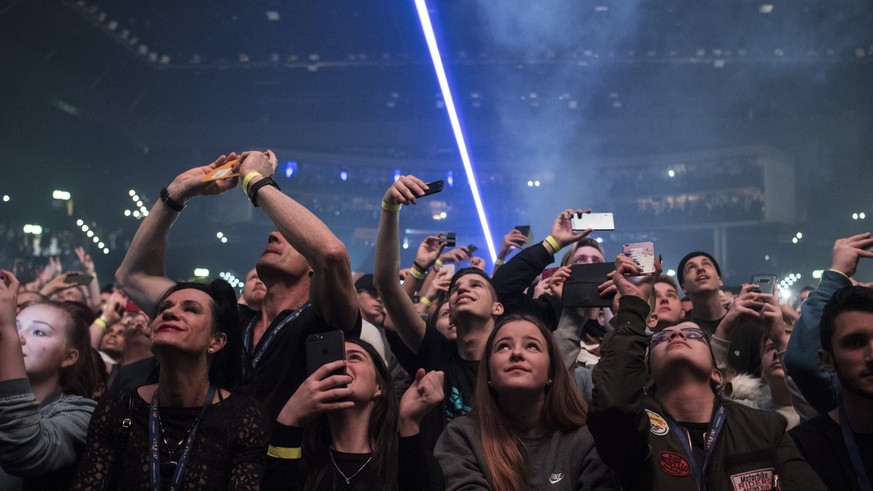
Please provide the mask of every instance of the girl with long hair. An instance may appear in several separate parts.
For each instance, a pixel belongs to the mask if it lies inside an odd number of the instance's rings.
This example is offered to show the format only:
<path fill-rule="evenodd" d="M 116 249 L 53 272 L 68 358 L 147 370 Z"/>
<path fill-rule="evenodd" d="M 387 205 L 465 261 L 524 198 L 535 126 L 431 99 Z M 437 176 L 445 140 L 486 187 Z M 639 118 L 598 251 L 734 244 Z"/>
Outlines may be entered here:
<path fill-rule="evenodd" d="M 151 349 L 159 364 L 158 383 L 145 385 L 135 389 L 122 389 L 104 398 L 97 409 L 90 425 L 85 453 L 73 489 L 210 490 L 259 490 L 264 464 L 269 423 L 261 407 L 241 391 L 246 366 L 234 289 L 222 279 L 208 283 L 179 283 L 169 289 L 156 304 L 151 323 Z"/>
<path fill-rule="evenodd" d="M 368 490 L 374 489 L 405 490 L 442 489 L 437 466 L 431 465 L 419 439 L 419 425 L 424 415 L 443 400 L 443 372 L 419 370 L 412 384 L 397 403 L 387 368 L 378 353 L 367 342 L 348 338 L 345 342 L 346 359 L 325 364 L 312 373 L 289 400 L 278 416 L 268 453 L 273 458 L 265 474 L 263 490 L 283 490 L 294 489 L 317 490 L 341 489 Z M 346 371 L 345 375 L 335 374 L 343 366 Z"/>
<path fill-rule="evenodd" d="M 97 353 L 90 348 L 88 327 L 93 316 L 86 307 L 44 300 L 30 303 L 16 316 L 16 304 L 19 282 L 9 271 L 0 271 L 0 442 L 0 490 L 29 489 L 67 489 L 75 469 L 75 464 L 85 440 L 89 421 L 97 403 L 89 398 L 100 391 L 105 382 L 97 371 Z"/>
<path fill-rule="evenodd" d="M 452 420 L 438 441 L 435 453 L 444 473 L 446 489 L 492 489 L 506 491 L 541 489 L 614 489 L 610 473 L 596 453 L 593 440 L 586 427 L 587 406 L 562 364 L 560 355 L 549 331 L 537 317 L 522 313 L 506 315 L 498 321 L 487 342 L 484 356 L 480 365 L 471 415 Z"/>

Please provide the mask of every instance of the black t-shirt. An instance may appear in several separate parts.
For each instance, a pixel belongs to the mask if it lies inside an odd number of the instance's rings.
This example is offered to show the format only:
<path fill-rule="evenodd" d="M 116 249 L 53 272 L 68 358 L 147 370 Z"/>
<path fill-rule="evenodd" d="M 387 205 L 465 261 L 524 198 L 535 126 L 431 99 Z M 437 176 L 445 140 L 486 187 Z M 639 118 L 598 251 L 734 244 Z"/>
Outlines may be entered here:
<path fill-rule="evenodd" d="M 309 306 L 302 311 L 297 318 L 284 325 L 261 356 L 253 370 L 254 397 L 261 402 L 266 409 L 270 420 L 275 420 L 284 405 L 307 377 L 306 364 L 305 340 L 309 335 L 334 329 L 321 317 L 313 307 Z M 292 311 L 287 310 L 282 312 L 275 318 L 250 354 L 257 353 L 273 332 Z M 240 306 L 241 325 L 244 335 L 252 321 L 260 320 L 260 312 L 252 310 L 244 306 Z M 354 330 L 346 337 L 360 337 L 361 319 L 359 314 Z"/>
<path fill-rule="evenodd" d="M 157 382 L 158 364 L 155 357 L 150 357 L 122 366 L 117 364 L 113 368 L 113 379 L 111 389 L 114 390 L 121 388 L 129 388 L 133 389 L 149 383 Z M 155 377 L 151 377 L 154 372 Z"/>
<path fill-rule="evenodd" d="M 852 466 L 848 451 L 844 442 L 840 426 L 830 418 L 828 414 L 824 413 L 792 429 L 789 433 L 801 453 L 815 471 L 831 490 L 860 490 L 855 471 Z M 873 435 L 853 433 L 867 474 L 873 479 Z"/>

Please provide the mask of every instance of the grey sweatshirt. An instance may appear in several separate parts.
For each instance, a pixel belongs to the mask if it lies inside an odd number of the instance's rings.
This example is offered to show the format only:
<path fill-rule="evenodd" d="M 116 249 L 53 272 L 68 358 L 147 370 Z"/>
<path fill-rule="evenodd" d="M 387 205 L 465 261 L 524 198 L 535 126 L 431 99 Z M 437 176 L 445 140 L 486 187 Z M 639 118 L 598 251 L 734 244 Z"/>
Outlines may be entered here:
<path fill-rule="evenodd" d="M 523 439 L 523 454 L 528 465 L 531 490 L 571 490 L 618 489 L 612 479 L 611 472 L 598 456 L 591 436 L 586 426 L 564 434 L 559 431 L 548 432 L 540 438 Z M 478 490 L 491 489 L 489 471 L 486 467 L 481 441 L 476 435 L 473 420 L 465 415 L 450 422 L 438 441 L 434 453 L 444 473 L 446 490 Z"/>
<path fill-rule="evenodd" d="M 17 379 L 0 382 L 0 469 L 0 490 L 19 490 L 24 485 L 46 489 L 50 486 L 60 486 L 55 489 L 67 489 L 79 453 L 83 448 L 91 415 L 97 402 L 83 397 L 60 394 L 47 398 L 42 404 L 38 404 L 27 379 Z"/>

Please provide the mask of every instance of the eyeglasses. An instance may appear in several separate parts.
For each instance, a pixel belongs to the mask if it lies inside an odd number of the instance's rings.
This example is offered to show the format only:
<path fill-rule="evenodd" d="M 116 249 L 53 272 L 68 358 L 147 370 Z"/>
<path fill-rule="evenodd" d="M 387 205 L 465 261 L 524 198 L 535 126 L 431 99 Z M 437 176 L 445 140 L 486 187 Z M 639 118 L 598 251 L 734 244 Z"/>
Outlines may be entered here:
<path fill-rule="evenodd" d="M 687 327 L 689 328 L 681 328 L 680 331 L 685 339 L 704 340 L 707 336 L 703 329 Z M 667 341 L 672 335 L 675 332 L 674 329 L 664 329 L 651 335 L 650 342 L 653 345 Z"/>

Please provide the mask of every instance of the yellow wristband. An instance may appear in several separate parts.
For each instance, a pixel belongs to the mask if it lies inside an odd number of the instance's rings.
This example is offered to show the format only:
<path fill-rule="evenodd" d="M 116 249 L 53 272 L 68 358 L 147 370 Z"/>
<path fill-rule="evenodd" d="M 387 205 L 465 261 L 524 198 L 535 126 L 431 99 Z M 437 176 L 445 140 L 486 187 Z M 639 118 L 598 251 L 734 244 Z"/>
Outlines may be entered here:
<path fill-rule="evenodd" d="M 443 264 L 443 261 L 441 259 L 437 259 L 435 262 L 435 265 L 440 266 L 444 265 Z"/>
<path fill-rule="evenodd" d="M 402 206 L 400 203 L 394 204 L 390 204 L 383 200 L 382 203 L 382 208 L 384 211 L 391 212 L 399 212 Z"/>
<path fill-rule="evenodd" d="M 98 317 L 93 321 L 104 330 L 108 330 L 108 325 L 107 323 L 102 317 Z"/>
<path fill-rule="evenodd" d="M 561 249 L 557 241 L 553 236 L 549 235 L 544 239 L 554 250 L 556 254 L 560 249 Z"/>
<path fill-rule="evenodd" d="M 419 281 L 424 280 L 425 276 L 425 274 L 419 271 L 414 267 L 410 267 L 412 268 L 409 268 L 409 274 L 414 278 Z"/>
<path fill-rule="evenodd" d="M 267 455 L 272 457 L 289 460 L 296 460 L 302 458 L 302 449 L 299 447 L 295 447 L 291 448 L 287 447 L 277 447 L 269 444 L 268 448 Z"/>
<path fill-rule="evenodd" d="M 245 194 L 248 195 L 248 186 L 251 180 L 255 177 L 259 176 L 264 177 L 258 172 L 254 171 L 247 174 L 246 175 L 243 180 L 242 184 L 242 188 Z"/>
<path fill-rule="evenodd" d="M 420 302 L 429 308 L 433 306 L 433 303 L 426 297 L 421 297 L 420 300 Z"/>
<path fill-rule="evenodd" d="M 499 266 L 505 264 L 505 261 L 500 259 L 496 259 L 494 263 L 495 266 Z"/>

